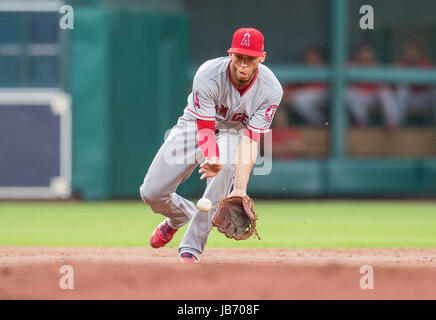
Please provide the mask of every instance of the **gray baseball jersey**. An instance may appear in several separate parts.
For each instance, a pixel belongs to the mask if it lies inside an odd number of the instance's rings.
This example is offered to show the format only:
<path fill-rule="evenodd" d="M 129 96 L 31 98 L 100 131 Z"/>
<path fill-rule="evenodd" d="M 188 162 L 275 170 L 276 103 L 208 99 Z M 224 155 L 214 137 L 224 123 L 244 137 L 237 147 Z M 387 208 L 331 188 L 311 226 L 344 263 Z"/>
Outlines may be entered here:
<path fill-rule="evenodd" d="M 187 100 L 187 105 L 184 112 L 183 118 L 187 120 L 199 119 L 206 120 L 216 120 L 216 128 L 220 130 L 223 129 L 234 129 L 239 130 L 246 127 L 255 132 L 263 133 L 268 131 L 274 116 L 274 114 L 282 98 L 283 90 L 280 83 L 270 69 L 262 64 L 259 64 L 258 69 L 253 79 L 249 88 L 241 95 L 231 79 L 229 66 L 230 64 L 230 57 L 222 57 L 207 61 L 201 65 L 196 74 L 193 81 L 193 89 Z"/>

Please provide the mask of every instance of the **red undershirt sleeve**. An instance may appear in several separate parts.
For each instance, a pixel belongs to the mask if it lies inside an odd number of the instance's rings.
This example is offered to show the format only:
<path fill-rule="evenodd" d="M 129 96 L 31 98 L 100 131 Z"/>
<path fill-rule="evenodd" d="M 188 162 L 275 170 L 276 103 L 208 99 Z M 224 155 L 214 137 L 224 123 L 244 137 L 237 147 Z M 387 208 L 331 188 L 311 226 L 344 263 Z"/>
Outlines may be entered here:
<path fill-rule="evenodd" d="M 198 140 L 199 146 L 205 158 L 209 159 L 214 156 L 219 157 L 219 149 L 216 141 L 215 134 L 215 120 L 203 120 L 197 119 L 198 136 Z"/>
<path fill-rule="evenodd" d="M 259 142 L 260 136 L 261 138 L 261 133 L 255 132 L 247 128 L 244 133 L 244 136 L 246 136 L 255 141 L 255 142 Z"/>

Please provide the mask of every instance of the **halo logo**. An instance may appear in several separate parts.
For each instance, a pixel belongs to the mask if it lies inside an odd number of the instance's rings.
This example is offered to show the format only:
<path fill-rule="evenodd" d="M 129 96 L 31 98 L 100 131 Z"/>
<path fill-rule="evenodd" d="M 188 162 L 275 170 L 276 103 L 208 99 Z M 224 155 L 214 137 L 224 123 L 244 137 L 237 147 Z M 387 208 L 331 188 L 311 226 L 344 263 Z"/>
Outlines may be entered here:
<path fill-rule="evenodd" d="M 272 106 L 270 106 L 265 112 L 265 117 L 268 122 L 271 122 L 273 119 L 275 113 L 278 107 L 279 106 L 274 105 Z"/>
<path fill-rule="evenodd" d="M 250 35 L 247 31 L 247 33 L 245 33 L 240 45 L 250 46 L 250 41 L 249 43 Z"/>

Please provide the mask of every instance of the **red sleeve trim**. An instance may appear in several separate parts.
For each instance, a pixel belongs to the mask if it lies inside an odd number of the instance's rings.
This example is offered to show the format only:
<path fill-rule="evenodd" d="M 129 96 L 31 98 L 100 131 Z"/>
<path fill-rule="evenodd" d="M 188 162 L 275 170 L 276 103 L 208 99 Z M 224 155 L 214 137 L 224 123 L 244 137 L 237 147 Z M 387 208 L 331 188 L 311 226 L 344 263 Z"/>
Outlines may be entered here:
<path fill-rule="evenodd" d="M 261 133 L 257 132 L 255 132 L 247 128 L 244 133 L 244 136 L 246 136 L 255 141 L 255 142 L 259 142 L 261 135 Z"/>
<path fill-rule="evenodd" d="M 214 121 L 215 117 L 216 116 L 206 116 L 200 115 L 192 110 L 188 108 L 186 108 L 186 109 L 194 114 L 200 118 L 206 118 L 211 120 L 213 119 Z"/>
<path fill-rule="evenodd" d="M 265 132 L 269 131 L 269 128 L 258 128 L 253 126 L 249 124 L 247 124 L 247 126 L 253 129 L 254 129 L 254 131 L 262 133 Z"/>
<path fill-rule="evenodd" d="M 215 134 L 215 121 L 207 120 L 203 120 L 197 119 L 198 139 L 199 146 L 205 158 L 209 159 L 214 156 L 219 157 L 219 149 L 216 141 Z"/>

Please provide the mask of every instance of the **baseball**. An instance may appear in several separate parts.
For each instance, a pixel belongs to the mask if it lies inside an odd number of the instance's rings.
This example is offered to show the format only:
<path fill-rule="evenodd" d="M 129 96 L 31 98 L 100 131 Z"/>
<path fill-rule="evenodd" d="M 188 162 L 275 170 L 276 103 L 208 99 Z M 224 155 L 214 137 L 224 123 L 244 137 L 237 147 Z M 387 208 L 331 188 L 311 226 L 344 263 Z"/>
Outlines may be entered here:
<path fill-rule="evenodd" d="M 209 212 L 211 210 L 212 206 L 212 204 L 210 200 L 206 198 L 201 198 L 197 203 L 197 209 L 202 212 Z"/>

